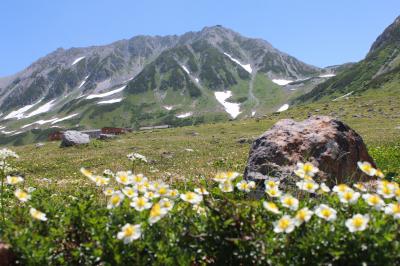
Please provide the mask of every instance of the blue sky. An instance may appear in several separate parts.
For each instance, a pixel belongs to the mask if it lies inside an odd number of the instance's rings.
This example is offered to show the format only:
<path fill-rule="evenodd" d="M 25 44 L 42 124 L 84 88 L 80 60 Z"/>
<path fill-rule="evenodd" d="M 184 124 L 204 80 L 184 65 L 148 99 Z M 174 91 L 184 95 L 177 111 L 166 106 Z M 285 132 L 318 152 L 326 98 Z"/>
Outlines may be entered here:
<path fill-rule="evenodd" d="M 376 38 L 400 13 L 400 0 L 337 0 L 333 1 L 313 0 L 277 0 L 273 1 L 267 0 L 197 0 L 161 0 L 157 1 L 145 0 L 0 0 L 0 76 L 10 75 L 26 67 L 34 61 L 59 47 L 65 48 L 104 44 L 141 34 L 155 35 L 180 34 L 189 31 L 196 31 L 206 26 L 221 24 L 246 36 L 263 38 L 277 48 L 306 62 L 318 66 L 324 66 L 359 60 L 363 58 Z"/>

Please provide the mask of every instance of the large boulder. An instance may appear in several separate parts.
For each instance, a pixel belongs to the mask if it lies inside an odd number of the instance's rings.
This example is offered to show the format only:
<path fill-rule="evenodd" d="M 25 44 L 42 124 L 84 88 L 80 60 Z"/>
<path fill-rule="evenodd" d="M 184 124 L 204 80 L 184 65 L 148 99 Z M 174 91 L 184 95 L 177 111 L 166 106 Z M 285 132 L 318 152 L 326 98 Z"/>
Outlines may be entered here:
<path fill-rule="evenodd" d="M 90 142 L 90 138 L 89 135 L 76 131 L 71 130 L 63 133 L 61 145 L 59 146 L 64 147 L 68 147 L 78 145 L 87 144 Z"/>
<path fill-rule="evenodd" d="M 361 180 L 367 178 L 357 168 L 357 161 L 367 161 L 375 166 L 360 135 L 348 126 L 342 122 L 326 116 L 314 116 L 306 120 L 299 122 L 289 119 L 280 120 L 270 129 L 253 142 L 244 175 L 245 178 L 255 180 L 265 179 L 268 175 L 280 178 L 281 180 L 290 178 L 293 174 L 293 171 L 296 167 L 297 162 L 311 162 L 320 169 L 318 179 L 326 182 L 331 185 L 351 180 Z"/>

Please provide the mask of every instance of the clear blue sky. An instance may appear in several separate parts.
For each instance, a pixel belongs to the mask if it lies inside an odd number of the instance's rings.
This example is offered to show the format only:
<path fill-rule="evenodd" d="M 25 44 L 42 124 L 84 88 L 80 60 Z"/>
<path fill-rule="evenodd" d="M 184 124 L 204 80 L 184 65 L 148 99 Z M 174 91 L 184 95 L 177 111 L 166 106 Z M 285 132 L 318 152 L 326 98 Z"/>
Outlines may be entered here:
<path fill-rule="evenodd" d="M 29 0 L 0 0 L 0 76 L 12 74 L 26 67 L 34 61 L 59 47 L 65 48 L 104 44 L 141 34 L 155 35 L 180 34 L 189 31 L 196 31 L 205 26 L 220 24 L 235 30 L 246 36 L 263 38 L 277 48 L 313 65 L 325 66 L 363 59 L 374 39 L 400 14 L 400 0 L 336 0 L 332 1 L 320 0 L 236 0 L 158 0 Z"/>

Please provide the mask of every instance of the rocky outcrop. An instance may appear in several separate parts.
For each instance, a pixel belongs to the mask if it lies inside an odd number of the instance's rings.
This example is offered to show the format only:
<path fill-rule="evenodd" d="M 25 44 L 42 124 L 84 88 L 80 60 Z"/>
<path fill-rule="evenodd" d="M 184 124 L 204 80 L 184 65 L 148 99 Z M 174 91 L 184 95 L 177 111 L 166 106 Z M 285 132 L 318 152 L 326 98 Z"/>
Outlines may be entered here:
<path fill-rule="evenodd" d="M 77 145 L 88 144 L 90 141 L 89 135 L 76 131 L 71 130 L 63 133 L 61 145 L 59 146 L 64 147 L 68 147 Z"/>
<path fill-rule="evenodd" d="M 306 120 L 299 122 L 289 119 L 280 120 L 270 129 L 253 142 L 244 175 L 246 179 L 264 179 L 268 175 L 274 176 L 283 179 L 292 176 L 297 162 L 311 162 L 320 169 L 318 178 L 332 185 L 336 183 L 346 182 L 352 179 L 358 180 L 366 178 L 357 168 L 357 161 L 368 161 L 375 166 L 360 135 L 344 123 L 326 116 L 314 116 Z"/>

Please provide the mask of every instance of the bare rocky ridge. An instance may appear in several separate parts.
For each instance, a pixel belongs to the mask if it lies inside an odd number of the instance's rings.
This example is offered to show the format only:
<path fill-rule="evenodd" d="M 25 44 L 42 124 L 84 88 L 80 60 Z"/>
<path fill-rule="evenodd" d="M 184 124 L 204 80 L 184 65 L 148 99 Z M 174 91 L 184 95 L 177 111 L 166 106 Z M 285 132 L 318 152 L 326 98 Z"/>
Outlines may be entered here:
<path fill-rule="evenodd" d="M 265 179 L 267 175 L 276 176 L 285 179 L 291 176 L 296 166 L 297 162 L 311 162 L 320 169 L 318 178 L 325 181 L 330 185 L 357 180 L 365 179 L 366 177 L 357 168 L 357 161 L 367 161 L 375 166 L 360 135 L 348 126 L 342 122 L 326 116 L 314 116 L 306 120 L 299 122 L 289 119 L 280 120 L 270 129 L 253 142 L 249 155 L 247 166 L 244 175 L 245 179 Z"/>

